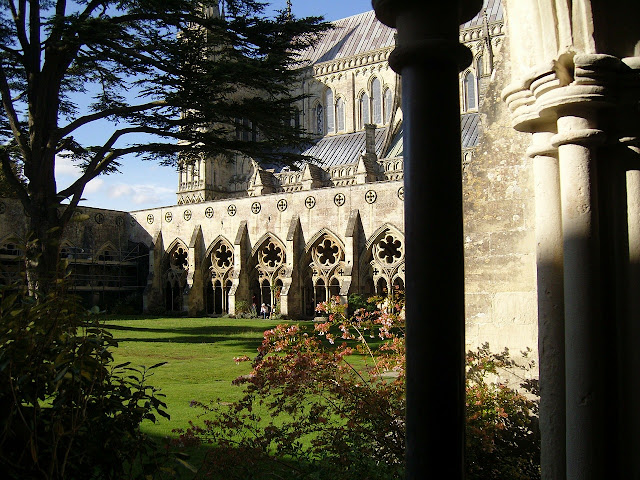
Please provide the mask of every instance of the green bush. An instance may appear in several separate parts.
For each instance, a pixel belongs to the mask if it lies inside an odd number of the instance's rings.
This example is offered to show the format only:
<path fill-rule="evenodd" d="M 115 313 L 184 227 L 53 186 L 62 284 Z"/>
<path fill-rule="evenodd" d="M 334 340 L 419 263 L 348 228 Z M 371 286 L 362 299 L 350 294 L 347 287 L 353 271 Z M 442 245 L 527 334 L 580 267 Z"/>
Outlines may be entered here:
<path fill-rule="evenodd" d="M 291 479 L 400 479 L 404 476 L 405 398 L 405 352 L 402 296 L 395 292 L 385 311 L 368 308 L 356 309 L 353 316 L 347 315 L 347 306 L 334 299 L 319 305 L 318 310 L 327 316 L 327 322 L 315 324 L 313 332 L 296 325 L 280 325 L 266 332 L 251 374 L 240 377 L 234 383 L 245 385 L 245 397 L 229 405 L 193 402 L 203 410 L 204 424 L 194 424 L 180 433 L 179 444 L 209 443 L 216 446 L 201 469 L 202 475 L 227 479 L 261 478 L 268 473 Z M 539 439 L 537 435 L 537 402 L 501 380 L 501 376 L 525 375 L 532 364 L 515 362 L 506 351 L 499 354 L 491 353 L 487 344 L 467 354 L 466 400 L 467 404 L 466 445 L 466 478 L 473 480 L 539 480 Z M 536 384 L 523 378 L 522 386 Z M 369 340 L 378 337 L 382 342 Z"/>
<path fill-rule="evenodd" d="M 48 294 L 36 301 L 23 286 L 0 287 L 0 407 L 3 414 L 0 422 L 0 463 L 6 478 L 25 479 L 96 479 L 143 478 L 156 472 L 162 456 L 158 445 L 139 430 L 142 420 L 155 421 L 156 415 L 169 417 L 158 390 L 146 383 L 148 376 L 161 364 L 139 369 L 126 364 L 114 365 L 111 350 L 117 345 L 111 335 L 80 304 L 78 299 L 65 293 L 64 282 L 59 280 Z"/>

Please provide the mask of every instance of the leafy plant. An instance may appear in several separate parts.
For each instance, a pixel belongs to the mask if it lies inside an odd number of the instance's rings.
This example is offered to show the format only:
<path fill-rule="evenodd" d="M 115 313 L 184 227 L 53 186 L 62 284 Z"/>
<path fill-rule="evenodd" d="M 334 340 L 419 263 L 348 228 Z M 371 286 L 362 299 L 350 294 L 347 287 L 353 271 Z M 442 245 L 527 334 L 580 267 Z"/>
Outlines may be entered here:
<path fill-rule="evenodd" d="M 157 389 L 147 384 L 147 379 L 160 364 L 149 367 L 134 368 L 128 363 L 114 365 L 111 350 L 117 345 L 111 334 L 101 327 L 96 317 L 88 314 L 77 298 L 66 294 L 64 280 L 58 280 L 48 294 L 37 302 L 29 296 L 25 286 L 0 287 L 0 407 L 3 413 L 0 423 L 0 463 L 4 472 L 9 478 L 24 479 L 36 478 L 53 479 L 71 478 L 75 479 L 138 478 L 157 472 L 164 457 L 158 445 L 139 430 L 142 420 L 155 421 L 157 414 L 168 418 L 162 396 Z"/>
<path fill-rule="evenodd" d="M 340 303 L 338 297 L 318 305 L 318 310 L 328 317 L 326 322 L 316 324 L 312 332 L 295 325 L 281 325 L 266 331 L 250 375 L 238 378 L 235 383 L 246 386 L 243 399 L 229 405 L 193 402 L 202 412 L 202 423 L 191 423 L 189 428 L 180 431 L 180 445 L 207 443 L 216 446 L 200 469 L 201 476 L 211 475 L 215 478 L 261 478 L 260 472 L 274 472 L 290 478 L 383 479 L 403 478 L 404 464 L 405 410 L 405 348 L 402 292 L 394 291 L 390 297 L 368 299 L 370 308 L 360 308 L 349 317 L 348 306 Z M 510 358 L 508 352 L 493 355 L 486 344 L 467 356 L 467 474 L 470 479 L 539 478 L 539 451 L 535 418 L 537 411 L 536 402 L 500 380 L 499 374 L 525 373 L 531 365 L 521 365 Z M 235 361 L 250 360 L 246 356 Z"/>

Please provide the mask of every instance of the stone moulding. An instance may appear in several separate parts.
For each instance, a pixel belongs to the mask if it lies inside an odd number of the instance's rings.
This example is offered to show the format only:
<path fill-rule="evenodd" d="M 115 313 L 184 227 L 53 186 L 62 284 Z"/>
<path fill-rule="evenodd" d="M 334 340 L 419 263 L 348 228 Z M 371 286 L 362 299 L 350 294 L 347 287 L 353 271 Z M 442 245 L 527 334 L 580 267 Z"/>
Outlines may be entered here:
<path fill-rule="evenodd" d="M 610 94 L 624 83 L 630 90 L 640 88 L 640 76 L 634 66 L 638 63 L 631 59 L 622 60 L 609 55 L 597 54 L 579 54 L 571 57 L 571 63 L 567 65 L 567 55 L 564 59 L 546 63 L 531 70 L 522 81 L 513 83 L 503 90 L 502 97 L 512 114 L 512 126 L 517 130 L 525 132 L 534 132 L 545 129 L 540 126 L 553 121 L 567 108 L 584 106 L 588 104 L 589 108 L 603 108 L 624 107 L 633 95 Z M 592 137 L 594 133 L 584 132 L 587 137 Z"/>
<path fill-rule="evenodd" d="M 316 64 L 313 67 L 313 76 L 330 75 L 335 73 L 342 72 L 356 68 L 364 67 L 388 61 L 389 56 L 394 47 L 392 46 L 340 59 Z"/>

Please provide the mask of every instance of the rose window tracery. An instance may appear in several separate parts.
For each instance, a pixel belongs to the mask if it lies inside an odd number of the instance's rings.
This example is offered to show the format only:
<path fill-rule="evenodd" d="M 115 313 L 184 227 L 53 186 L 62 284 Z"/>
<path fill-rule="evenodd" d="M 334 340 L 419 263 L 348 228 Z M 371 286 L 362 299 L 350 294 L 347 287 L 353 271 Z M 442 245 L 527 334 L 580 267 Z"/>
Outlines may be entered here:
<path fill-rule="evenodd" d="M 339 256 L 340 248 L 330 239 L 326 237 L 315 249 L 316 257 L 320 265 L 327 266 L 332 266 L 339 260 Z"/>
<path fill-rule="evenodd" d="M 178 246 L 172 253 L 170 257 L 170 265 L 175 268 L 183 270 L 188 270 L 188 252 L 182 246 Z"/>
<path fill-rule="evenodd" d="M 230 277 L 233 269 L 234 261 L 234 253 L 231 245 L 224 241 L 220 241 L 212 250 L 209 258 L 210 260 L 210 269 L 211 279 L 225 279 Z"/>
<path fill-rule="evenodd" d="M 377 246 L 377 256 L 379 260 L 389 265 L 394 264 L 403 257 L 403 249 L 402 242 L 391 235 L 386 235 L 383 240 L 380 241 Z"/>
<path fill-rule="evenodd" d="M 215 262 L 219 268 L 227 268 L 231 266 L 233 261 L 233 253 L 225 244 L 221 244 L 219 248 L 214 252 Z"/>
<path fill-rule="evenodd" d="M 273 241 L 269 241 L 265 246 L 263 246 L 259 252 L 259 263 L 267 270 L 273 270 L 280 266 L 283 262 L 284 258 L 284 253 L 282 248 L 276 245 Z"/>
<path fill-rule="evenodd" d="M 163 278 L 163 287 L 165 299 L 165 309 L 172 311 L 180 311 L 182 308 L 182 297 L 186 282 L 189 268 L 188 255 L 188 248 L 183 244 L 177 244 L 172 248 L 165 261 L 165 266 Z"/>
<path fill-rule="evenodd" d="M 405 270 L 404 265 L 405 254 L 404 249 L 404 240 L 401 235 L 390 229 L 386 229 L 372 248 L 372 257 L 370 263 L 369 274 L 373 281 L 375 288 L 375 293 L 382 295 L 392 292 L 393 285 L 399 284 L 404 285 L 404 275 Z"/>
<path fill-rule="evenodd" d="M 342 295 L 343 279 L 346 270 L 344 249 L 337 239 L 332 235 L 324 233 L 312 245 L 309 250 L 310 260 L 306 276 L 305 300 L 306 310 L 307 315 L 313 315 L 315 306 L 329 298 Z"/>
<path fill-rule="evenodd" d="M 221 239 L 211 248 L 205 268 L 208 264 L 208 279 L 205 284 L 205 291 L 206 309 L 207 313 L 215 313 L 217 314 L 229 311 L 229 295 L 233 286 L 232 280 L 234 272 L 234 249 L 228 241 Z"/>

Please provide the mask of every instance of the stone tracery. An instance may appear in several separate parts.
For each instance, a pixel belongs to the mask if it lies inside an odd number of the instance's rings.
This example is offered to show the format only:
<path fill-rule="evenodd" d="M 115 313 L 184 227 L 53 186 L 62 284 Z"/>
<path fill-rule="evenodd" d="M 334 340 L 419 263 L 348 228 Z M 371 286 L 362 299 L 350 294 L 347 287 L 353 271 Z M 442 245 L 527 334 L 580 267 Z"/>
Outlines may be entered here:
<path fill-rule="evenodd" d="M 393 286 L 404 287 L 405 279 L 405 265 L 404 261 L 405 257 L 405 250 L 404 239 L 400 233 L 396 232 L 390 228 L 386 228 L 377 238 L 371 249 L 371 259 L 369 263 L 368 277 L 373 280 L 373 289 L 376 294 L 381 295 L 388 294 Z"/>
<path fill-rule="evenodd" d="M 163 285 L 165 301 L 165 308 L 170 311 L 179 311 L 182 307 L 182 293 L 186 285 L 187 276 L 189 268 L 188 255 L 188 249 L 183 243 L 178 241 L 170 250 L 165 260 L 165 265 L 163 277 Z"/>
<path fill-rule="evenodd" d="M 254 281 L 254 303 L 264 303 L 269 305 L 273 311 L 277 308 L 280 294 L 283 286 L 283 281 L 286 275 L 286 250 L 283 244 L 273 236 L 269 234 L 255 253 L 256 271 L 257 278 Z"/>
<path fill-rule="evenodd" d="M 231 277 L 233 276 L 234 256 L 233 248 L 227 240 L 220 238 L 213 246 L 210 250 L 205 265 L 207 272 L 208 279 L 205 283 L 205 289 L 206 309 L 207 313 L 221 313 L 229 311 L 229 295 L 232 285 Z"/>
<path fill-rule="evenodd" d="M 310 260 L 307 277 L 306 302 L 309 305 L 307 314 L 312 314 L 312 307 L 332 296 L 340 295 L 343 282 L 342 277 L 345 271 L 345 256 L 344 249 L 340 243 L 334 236 L 324 232 L 312 245 L 310 249 Z"/>

